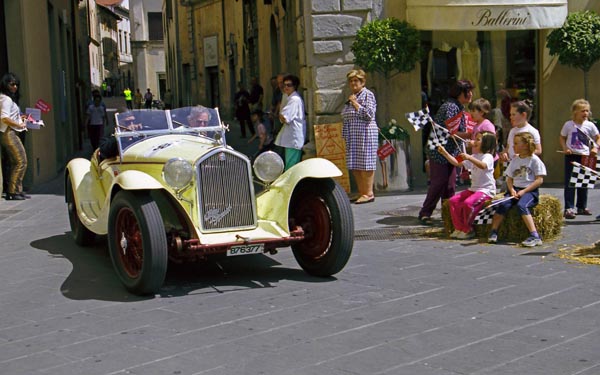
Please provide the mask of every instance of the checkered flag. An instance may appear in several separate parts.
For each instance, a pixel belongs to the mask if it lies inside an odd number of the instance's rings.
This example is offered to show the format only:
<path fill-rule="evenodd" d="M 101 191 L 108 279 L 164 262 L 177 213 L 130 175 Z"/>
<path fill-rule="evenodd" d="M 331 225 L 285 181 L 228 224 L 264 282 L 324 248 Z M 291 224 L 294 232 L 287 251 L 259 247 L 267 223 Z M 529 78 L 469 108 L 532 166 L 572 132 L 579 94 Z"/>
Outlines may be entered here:
<path fill-rule="evenodd" d="M 436 124 L 435 123 L 429 135 L 429 139 L 428 140 L 427 145 L 430 150 L 435 150 L 439 146 L 443 146 L 447 144 L 450 136 L 450 134 L 448 130 Z"/>
<path fill-rule="evenodd" d="M 491 224 L 492 220 L 493 217 L 496 211 L 496 206 L 489 206 L 484 208 L 476 215 L 474 220 L 473 225 L 484 225 Z"/>
<path fill-rule="evenodd" d="M 569 187 L 578 188 L 582 188 L 593 189 L 599 178 L 599 174 L 590 168 L 584 166 L 576 162 L 572 162 L 573 168 L 571 176 L 569 182 Z"/>
<path fill-rule="evenodd" d="M 497 207 L 501 203 L 513 199 L 513 196 L 504 197 L 504 198 L 493 201 L 487 206 L 480 210 L 478 214 L 476 215 L 474 220 L 473 225 L 484 225 L 491 224 L 494 215 Z"/>
<path fill-rule="evenodd" d="M 431 121 L 431 117 L 430 117 L 428 108 L 427 107 L 423 109 L 415 112 L 410 112 L 405 114 L 405 116 L 410 123 L 411 123 L 417 132 L 422 129 Z"/>

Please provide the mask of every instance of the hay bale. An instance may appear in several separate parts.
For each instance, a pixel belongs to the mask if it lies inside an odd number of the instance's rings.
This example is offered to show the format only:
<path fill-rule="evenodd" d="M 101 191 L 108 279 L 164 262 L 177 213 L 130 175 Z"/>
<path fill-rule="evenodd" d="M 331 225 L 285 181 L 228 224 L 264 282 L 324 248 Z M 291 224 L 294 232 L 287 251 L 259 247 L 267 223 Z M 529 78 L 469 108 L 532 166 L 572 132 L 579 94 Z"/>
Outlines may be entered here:
<path fill-rule="evenodd" d="M 544 241 L 557 238 L 560 234 L 563 222 L 562 211 L 562 207 L 559 199 L 549 194 L 540 194 L 539 203 L 532 211 L 532 216 L 538 232 Z M 500 240 L 511 242 L 520 242 L 526 239 L 530 235 L 522 219 L 514 206 L 507 214 L 498 231 Z M 447 236 L 455 230 L 450 217 L 448 201 L 444 200 L 442 204 L 442 220 Z M 475 226 L 476 238 L 487 238 L 491 230 L 491 224 L 487 225 L 479 225 Z"/>
<path fill-rule="evenodd" d="M 571 248 L 563 249 L 559 249 L 558 257 L 564 259 L 572 261 L 576 261 L 584 264 L 593 265 L 600 265 L 600 241 L 595 243 L 591 246 L 584 246 L 576 245 Z"/>

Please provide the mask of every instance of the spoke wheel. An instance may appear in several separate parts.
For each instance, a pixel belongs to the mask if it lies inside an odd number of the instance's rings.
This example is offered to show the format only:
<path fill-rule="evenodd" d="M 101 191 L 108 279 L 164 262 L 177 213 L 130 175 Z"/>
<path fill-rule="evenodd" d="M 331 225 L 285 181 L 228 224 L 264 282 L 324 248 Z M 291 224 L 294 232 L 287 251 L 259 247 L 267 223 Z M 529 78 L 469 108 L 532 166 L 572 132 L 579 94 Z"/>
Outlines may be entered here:
<path fill-rule="evenodd" d="M 167 262 L 167 244 L 165 228 L 157 205 L 148 194 L 137 192 L 120 191 L 111 204 L 109 219 L 109 229 L 108 238 L 110 253 L 114 268 L 125 287 L 133 293 L 142 295 L 156 293 L 162 285 L 166 274 Z"/>
<path fill-rule="evenodd" d="M 300 266 L 308 273 L 317 276 L 330 276 L 342 270 L 349 258 L 353 249 L 354 229 L 353 217 L 349 201 L 343 189 L 333 179 L 310 179 L 301 181 L 294 193 L 290 207 L 290 225 L 300 225 L 304 231 L 305 240 L 292 246 L 293 253 Z"/>
<path fill-rule="evenodd" d="M 71 233 L 76 244 L 82 246 L 88 246 L 94 243 L 96 235 L 87 228 L 81 221 L 78 215 L 76 202 L 74 196 L 74 192 L 71 180 L 67 176 L 67 182 L 65 196 L 66 194 L 66 200 Z"/>
<path fill-rule="evenodd" d="M 130 278 L 134 279 L 139 277 L 142 270 L 144 253 L 143 251 L 142 236 L 138 222 L 133 211 L 127 207 L 123 207 L 118 213 L 116 218 L 115 227 L 116 236 L 115 239 L 118 243 L 119 253 L 118 251 L 119 262 L 123 265 L 123 269 Z"/>

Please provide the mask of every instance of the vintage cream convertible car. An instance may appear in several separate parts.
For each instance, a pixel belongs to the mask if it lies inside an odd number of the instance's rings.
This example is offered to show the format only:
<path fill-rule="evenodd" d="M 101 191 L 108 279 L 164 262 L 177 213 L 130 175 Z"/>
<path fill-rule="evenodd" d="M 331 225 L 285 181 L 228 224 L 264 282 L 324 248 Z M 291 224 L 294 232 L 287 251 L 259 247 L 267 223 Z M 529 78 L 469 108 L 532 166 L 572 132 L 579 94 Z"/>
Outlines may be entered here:
<path fill-rule="evenodd" d="M 177 262 L 203 260 L 218 253 L 233 256 L 263 253 L 275 254 L 278 248 L 290 246 L 299 265 L 309 274 L 323 277 L 332 275 L 342 270 L 351 255 L 354 235 L 353 217 L 349 201 L 344 191 L 331 177 L 341 176 L 341 171 L 329 161 L 319 158 L 305 160 L 283 173 L 283 162 L 275 152 L 261 153 L 252 166 L 248 157 L 227 145 L 225 135 L 228 127 L 220 121 L 218 110 L 197 106 L 166 110 L 141 110 L 115 114 L 116 124 L 114 137 L 95 152 L 91 160 L 76 158 L 68 163 L 65 174 L 66 200 L 72 234 L 76 244 L 90 245 L 97 235 L 107 235 L 110 254 L 116 272 L 127 289 L 134 294 L 150 294 L 158 292 L 164 281 L 169 260 Z"/>

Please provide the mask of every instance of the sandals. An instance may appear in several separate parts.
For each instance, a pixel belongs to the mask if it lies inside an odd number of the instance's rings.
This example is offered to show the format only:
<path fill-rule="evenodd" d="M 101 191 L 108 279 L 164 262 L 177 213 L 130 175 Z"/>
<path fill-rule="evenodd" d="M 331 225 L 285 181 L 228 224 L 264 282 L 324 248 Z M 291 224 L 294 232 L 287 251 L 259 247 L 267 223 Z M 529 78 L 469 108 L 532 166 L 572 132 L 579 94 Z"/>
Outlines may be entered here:
<path fill-rule="evenodd" d="M 370 203 L 375 201 L 375 197 L 373 196 L 361 195 L 355 202 L 355 204 L 361 204 Z"/>

